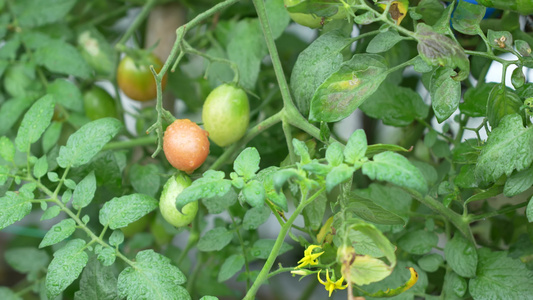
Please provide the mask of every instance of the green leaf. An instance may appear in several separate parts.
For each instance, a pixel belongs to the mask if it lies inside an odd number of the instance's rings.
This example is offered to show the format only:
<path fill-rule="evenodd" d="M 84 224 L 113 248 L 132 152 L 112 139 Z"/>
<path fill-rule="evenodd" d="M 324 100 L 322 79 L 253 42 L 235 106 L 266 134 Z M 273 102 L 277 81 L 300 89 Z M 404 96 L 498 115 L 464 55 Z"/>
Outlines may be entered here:
<path fill-rule="evenodd" d="M 22 298 L 6 287 L 0 287 L 0 298 L 4 300 L 21 300 Z"/>
<path fill-rule="evenodd" d="M 527 169 L 514 173 L 509 177 L 505 183 L 503 192 L 506 197 L 512 197 L 521 193 L 525 191 L 530 188 L 533 184 L 533 165 Z"/>
<path fill-rule="evenodd" d="M 82 94 L 78 87 L 72 82 L 68 80 L 64 79 L 57 79 L 53 82 L 47 86 L 47 93 L 53 96 L 56 102 L 57 103 L 68 109 L 76 112 L 83 113 L 84 111 Z"/>
<path fill-rule="evenodd" d="M 8 226 L 20 220 L 30 213 L 32 206 L 31 199 L 22 196 L 21 194 L 9 191 L 2 197 L 0 197 L 0 229 L 3 229 Z"/>
<path fill-rule="evenodd" d="M 25 27 L 36 27 L 56 22 L 62 20 L 77 2 L 76 0 L 44 0 L 36 2 L 29 0 L 18 0 L 14 6 L 15 13 L 17 17 L 18 26 Z"/>
<path fill-rule="evenodd" d="M 253 257 L 261 259 L 267 259 L 270 254 L 275 243 L 275 240 L 271 239 L 262 239 L 255 241 L 250 251 Z M 284 242 L 280 248 L 278 253 L 278 257 L 282 255 L 284 253 L 292 249 L 294 247 Z"/>
<path fill-rule="evenodd" d="M 385 65 L 381 56 L 372 54 L 356 54 L 348 61 L 343 63 L 337 71 L 329 76 L 316 90 L 311 101 L 309 119 L 313 121 L 335 122 L 343 119 L 350 115 L 356 109 L 369 97 L 376 91 L 387 75 L 387 66 Z"/>
<path fill-rule="evenodd" d="M 270 216 L 271 215 L 271 211 L 268 206 L 262 205 L 263 206 L 254 207 L 246 211 L 244 216 L 242 225 L 244 229 L 249 230 L 257 229 L 261 224 L 265 223 Z"/>
<path fill-rule="evenodd" d="M 505 50 L 509 52 L 514 50 L 513 47 L 513 37 L 511 33 L 507 31 L 494 31 L 490 29 L 488 29 L 487 35 L 487 39 L 492 47 L 498 50 Z"/>
<path fill-rule="evenodd" d="M 354 171 L 355 173 L 355 168 L 347 165 L 345 164 L 341 164 L 331 169 L 331 171 L 327 174 L 326 179 L 326 190 L 328 193 L 332 191 L 333 188 L 342 183 L 347 181 L 352 178 Z"/>
<path fill-rule="evenodd" d="M 461 112 L 469 116 L 474 117 L 481 117 L 486 116 L 487 112 L 487 104 L 491 90 L 498 84 L 493 82 L 491 83 L 483 83 L 470 88 L 465 92 L 464 97 L 464 102 L 459 105 Z"/>
<path fill-rule="evenodd" d="M 294 101 L 301 113 L 305 116 L 309 115 L 310 102 L 318 87 L 332 74 L 337 71 L 343 61 L 343 55 L 340 53 L 350 41 L 344 37 L 340 31 L 329 31 L 318 38 L 300 53 L 292 71 L 290 81 L 290 88 L 294 97 Z"/>
<path fill-rule="evenodd" d="M 36 162 L 33 169 L 33 173 L 36 178 L 40 178 L 44 176 L 48 171 L 48 163 L 46 155 L 45 155 L 41 157 L 36 161 Z"/>
<path fill-rule="evenodd" d="M 517 114 L 512 114 L 504 117 L 499 126 L 492 131 L 485 145 L 482 150 L 476 165 L 475 173 L 478 178 L 482 178 L 483 180 L 492 182 L 498 179 L 501 175 L 506 174 L 507 176 L 511 175 L 514 170 L 520 171 L 529 167 L 533 161 L 533 132 L 533 128 L 524 128 L 522 124 L 522 118 Z"/>
<path fill-rule="evenodd" d="M 220 268 L 220 270 L 218 274 L 218 282 L 222 282 L 227 280 L 231 278 L 232 277 L 243 268 L 245 262 L 244 257 L 242 254 L 235 254 L 226 258 L 226 259 Z"/>
<path fill-rule="evenodd" d="M 282 169 L 278 171 L 273 175 L 273 182 L 275 190 L 279 193 L 281 190 L 283 186 L 288 180 L 292 178 L 296 178 L 298 180 L 302 180 L 305 178 L 303 174 L 294 169 Z"/>
<path fill-rule="evenodd" d="M 271 201 L 274 205 L 278 207 L 284 211 L 288 211 L 288 206 L 286 196 L 282 193 L 277 193 L 274 185 L 273 176 L 280 168 L 272 166 L 267 168 L 260 171 L 257 175 L 257 180 L 263 183 L 263 186 L 265 190 L 265 196 L 267 200 Z"/>
<path fill-rule="evenodd" d="M 4 165 L 0 165 L 0 185 L 4 185 L 9 178 L 10 172 L 9 167 L 8 167 Z"/>
<path fill-rule="evenodd" d="M 218 227 L 209 231 L 202 236 L 199 241 L 197 246 L 199 251 L 205 252 L 214 251 L 219 251 L 229 244 L 233 237 L 233 233 L 229 231 L 223 227 Z"/>
<path fill-rule="evenodd" d="M 365 154 L 365 156 L 370 157 L 372 157 L 377 154 L 388 151 L 401 152 L 410 152 L 410 150 L 409 150 L 397 145 L 385 144 L 371 144 L 373 145 L 369 145 Z"/>
<path fill-rule="evenodd" d="M 354 261 L 350 266 L 350 277 L 356 285 L 366 285 L 375 282 L 381 281 L 392 273 L 393 268 L 388 265 L 383 261 L 379 259 L 366 255 L 362 256 L 357 254 Z"/>
<path fill-rule="evenodd" d="M 95 246 L 95 251 L 94 251 L 97 256 L 97 258 L 104 266 L 108 266 L 112 265 L 115 261 L 116 260 L 116 256 L 115 249 L 109 248 L 110 247 L 105 247 L 105 248 L 100 245 Z"/>
<path fill-rule="evenodd" d="M 501 85 L 496 85 L 491 91 L 488 99 L 487 108 L 487 117 L 490 124 L 492 128 L 498 127 L 500 123 L 502 118 L 507 115 L 516 113 L 520 113 L 520 108 L 523 104 L 519 97 L 513 92 L 506 87 Z"/>
<path fill-rule="evenodd" d="M 443 257 L 439 254 L 433 253 L 432 254 L 428 254 L 424 256 L 420 259 L 418 261 L 419 266 L 425 271 L 428 272 L 433 272 L 437 271 L 440 266 L 444 261 Z"/>
<path fill-rule="evenodd" d="M 347 207 L 348 211 L 356 215 L 362 219 L 368 221 L 378 224 L 389 225 L 405 225 L 405 220 L 401 217 L 393 212 L 386 209 L 375 203 L 370 199 L 365 197 L 365 193 L 361 193 L 356 190 L 350 194 L 350 199 L 349 203 Z"/>
<path fill-rule="evenodd" d="M 399 186 L 413 189 L 423 194 L 427 193 L 427 184 L 425 179 L 417 168 L 409 162 L 406 158 L 399 154 L 392 152 L 384 152 L 374 156 L 373 161 L 365 163 L 362 168 L 362 173 L 374 180 L 388 181 Z"/>
<path fill-rule="evenodd" d="M 49 266 L 46 277 L 46 286 L 48 299 L 54 299 L 62 293 L 73 281 L 77 279 L 88 261 L 88 256 L 84 249 L 86 245 L 85 241 L 79 239 L 75 239 L 70 241 L 62 248 L 54 253 L 54 257 Z"/>
<path fill-rule="evenodd" d="M 470 68 L 469 61 L 464 51 L 464 49 L 453 40 L 446 36 L 436 32 L 429 26 L 423 23 L 417 23 L 416 34 L 418 42 L 417 49 L 421 57 L 430 65 L 447 67 L 449 69 L 459 68 L 460 70 L 458 74 L 453 79 L 457 81 L 461 81 L 467 78 L 470 72 Z"/>
<path fill-rule="evenodd" d="M 295 138 L 293 138 L 292 142 L 294 149 L 295 154 L 299 156 L 301 158 L 300 160 L 302 164 L 306 164 L 310 162 L 311 161 L 309 151 L 307 146 L 306 146 L 305 142 L 299 140 Z"/>
<path fill-rule="evenodd" d="M 416 119 L 425 119 L 429 111 L 429 107 L 424 102 L 419 94 L 412 89 L 398 86 L 389 82 L 384 82 L 372 96 L 372 98 L 362 104 L 360 108 L 368 116 L 382 120 L 384 124 L 394 126 L 406 126 L 410 124 Z"/>
<path fill-rule="evenodd" d="M 154 164 L 143 165 L 135 164 L 131 166 L 129 175 L 130 181 L 132 186 L 136 192 L 148 195 L 152 197 L 155 197 L 160 187 L 161 183 L 160 171 L 158 167 Z"/>
<path fill-rule="evenodd" d="M 461 277 L 452 271 L 447 271 L 444 278 L 444 282 L 442 294 L 443 294 L 445 298 L 454 299 L 462 299 L 468 289 L 467 282 L 465 278 Z"/>
<path fill-rule="evenodd" d="M 91 122 L 83 126 L 68 138 L 67 145 L 60 148 L 59 156 L 57 159 L 58 164 L 63 168 L 80 166 L 90 161 L 105 145 L 110 140 L 122 129 L 122 125 L 120 121 L 115 118 L 103 118 Z"/>
<path fill-rule="evenodd" d="M 259 207 L 264 205 L 265 193 L 265 191 L 262 183 L 256 180 L 254 180 L 247 183 L 242 190 L 242 197 L 243 195 L 245 201 L 253 207 Z"/>
<path fill-rule="evenodd" d="M 478 262 L 478 255 L 475 246 L 473 245 L 463 237 L 459 234 L 455 234 L 455 235 L 445 246 L 444 252 L 447 263 L 451 267 L 454 272 L 463 277 L 470 278 L 475 277 L 476 273 L 476 269 Z"/>
<path fill-rule="evenodd" d="M 325 193 L 321 193 L 318 197 L 304 208 L 303 214 L 306 227 L 314 230 L 318 230 L 322 226 L 322 222 L 324 218 L 324 215 L 326 211 L 327 203 L 327 197 Z"/>
<path fill-rule="evenodd" d="M 55 41 L 35 50 L 34 54 L 34 58 L 37 64 L 41 65 L 47 68 L 49 71 L 61 74 L 72 75 L 83 79 L 87 79 L 91 77 L 91 69 L 76 48 L 66 42 L 59 40 L 55 40 Z"/>
<path fill-rule="evenodd" d="M 515 40 L 515 45 L 516 49 L 522 56 L 527 57 L 531 56 L 532 52 L 530 45 L 525 41 L 523 40 Z"/>
<path fill-rule="evenodd" d="M 328 0 L 323 0 L 319 1 L 300 1 L 297 3 L 291 5 L 287 5 L 287 10 L 291 13 L 299 13 L 312 14 L 321 17 L 332 17 L 338 12 L 341 7 L 341 3 L 336 1 Z"/>
<path fill-rule="evenodd" d="M 225 195 L 221 196 L 216 196 L 209 198 L 202 199 L 202 202 L 207 209 L 210 214 L 216 214 L 220 213 L 224 211 L 231 206 L 237 201 L 238 195 L 233 188 L 230 187 L 229 191 Z"/>
<path fill-rule="evenodd" d="M 90 204 L 94 196 L 96 189 L 96 178 L 93 170 L 80 181 L 74 190 L 73 195 L 73 207 L 78 210 L 85 207 Z"/>
<path fill-rule="evenodd" d="M 203 297 L 199 299 L 201 300 L 219 300 L 217 297 L 213 296 L 203 296 Z"/>
<path fill-rule="evenodd" d="M 60 211 L 61 213 L 61 209 L 58 205 L 50 207 L 42 214 L 40 221 L 47 220 L 54 218 L 59 215 Z"/>
<path fill-rule="evenodd" d="M 516 90 L 517 89 L 523 86 L 526 82 L 526 78 L 523 71 L 521 67 L 518 67 L 513 70 L 511 78 L 511 82 L 513 86 Z"/>
<path fill-rule="evenodd" d="M 182 193 L 179 194 L 176 203 L 177 207 L 180 208 L 191 202 L 193 202 L 202 199 L 207 199 L 215 197 L 223 197 L 229 192 L 232 187 L 231 181 L 224 179 L 225 173 L 220 171 L 209 170 L 204 173 L 202 177 L 196 180 L 188 187 L 184 189 Z"/>
<path fill-rule="evenodd" d="M 45 251 L 36 249 L 31 247 L 22 247 L 20 248 L 13 248 L 5 251 L 5 256 L 6 262 L 14 269 L 19 272 L 22 273 L 36 274 L 48 266 L 50 259 L 49 255 Z"/>
<path fill-rule="evenodd" d="M 343 152 L 345 161 L 350 164 L 355 164 L 355 162 L 359 161 L 364 158 L 368 147 L 366 135 L 363 129 L 359 129 L 354 131 L 348 140 Z"/>
<path fill-rule="evenodd" d="M 43 248 L 60 242 L 72 235 L 76 229 L 76 223 L 73 219 L 65 219 L 54 225 L 46 234 L 40 244 L 38 248 Z"/>
<path fill-rule="evenodd" d="M 430 93 L 432 101 L 432 106 L 439 124 L 446 120 L 456 111 L 459 106 L 459 103 L 461 99 L 461 84 L 453 78 L 456 74 L 454 70 L 450 68 L 439 68 L 432 74 L 430 86 Z"/>
<path fill-rule="evenodd" d="M 11 140 L 5 136 L 1 136 L 3 137 L 0 137 L 0 157 L 9 162 L 14 162 L 15 150 L 15 148 Z"/>
<path fill-rule="evenodd" d="M 497 252 L 493 252 L 486 248 L 482 248 L 478 250 L 479 261 L 476 274 L 476 277 L 472 278 L 469 283 L 469 291 L 474 299 L 525 299 L 530 298 L 533 293 L 533 285 L 530 284 L 533 280 L 533 272 L 527 269 L 521 261 L 509 258 L 507 252 L 501 251 Z"/>
<path fill-rule="evenodd" d="M 0 134 L 4 134 L 8 132 L 13 126 L 25 110 L 32 104 L 35 99 L 31 97 L 20 97 L 11 99 L 3 103 L 0 107 L 0 120 L 3 120 L 0 123 Z"/>
<path fill-rule="evenodd" d="M 74 294 L 74 300 L 92 300 L 96 299 L 101 300 L 113 300 L 117 298 L 117 279 L 115 276 L 111 267 L 105 267 L 97 260 L 93 256 L 89 261 L 81 276 L 80 283 L 80 290 Z"/>
<path fill-rule="evenodd" d="M 123 243 L 124 239 L 124 235 L 122 231 L 120 230 L 116 230 L 110 235 L 109 240 L 109 244 L 112 246 L 118 246 Z"/>
<path fill-rule="evenodd" d="M 399 42 L 405 38 L 400 36 L 397 31 L 391 29 L 387 31 L 381 32 L 372 39 L 368 45 L 366 49 L 367 53 L 379 53 L 384 52 L 390 49 Z"/>
<path fill-rule="evenodd" d="M 252 147 L 247 147 L 249 148 L 244 149 L 235 160 L 234 165 L 234 169 L 237 174 L 243 177 L 245 181 L 247 181 L 254 177 L 256 172 L 259 170 L 260 155 L 256 148 Z"/>
<path fill-rule="evenodd" d="M 333 142 L 333 143 L 329 145 L 326 151 L 325 157 L 329 164 L 333 166 L 337 166 L 341 164 L 344 160 L 343 151 L 343 146 L 338 142 Z"/>
<path fill-rule="evenodd" d="M 433 248 L 437 246 L 438 240 L 438 236 L 434 232 L 430 232 L 423 230 L 415 230 L 407 233 L 401 237 L 398 241 L 398 246 L 409 253 L 420 255 L 430 252 Z"/>
<path fill-rule="evenodd" d="M 52 121 L 50 126 L 47 128 L 42 137 L 42 145 L 44 153 L 48 153 L 51 149 L 57 145 L 62 131 L 63 126 L 63 122 L 60 122 Z"/>
<path fill-rule="evenodd" d="M 170 263 L 170 259 L 157 253 L 152 250 L 145 250 L 138 253 L 133 267 L 128 267 L 121 272 L 118 278 L 118 283 L 117 287 L 120 298 L 137 299 L 166 299 L 189 300 L 192 299 L 187 291 L 181 284 L 185 283 L 186 278 L 181 271 Z"/>
<path fill-rule="evenodd" d="M 105 226 L 109 226 L 113 230 L 124 227 L 131 223 L 136 221 L 157 208 L 159 204 L 157 200 L 149 196 L 141 194 L 132 194 L 116 198 L 116 197 L 105 203 L 100 211 L 99 216 L 100 223 Z"/>
<path fill-rule="evenodd" d="M 459 1 L 458 5 L 454 12 L 452 19 L 451 19 L 453 28 L 458 31 L 464 34 L 471 35 L 476 35 L 481 32 L 480 26 L 479 25 L 485 14 L 486 9 L 484 6 L 475 4 L 469 3 L 465 1 Z"/>
<path fill-rule="evenodd" d="M 267 53 L 267 48 L 258 19 L 242 19 L 233 30 L 233 36 L 227 47 L 228 58 L 237 65 L 239 72 L 239 84 L 247 90 L 253 90 L 256 84 L 260 69 L 261 64 L 261 60 Z"/>
<path fill-rule="evenodd" d="M 353 245 L 356 251 L 361 254 L 367 254 L 373 256 L 371 253 L 379 253 L 380 257 L 385 256 L 393 269 L 397 262 L 395 254 L 395 246 L 385 237 L 383 233 L 372 224 L 356 219 L 350 226 L 348 229 L 348 233 L 350 237 L 350 244 Z M 368 253 L 361 252 L 363 246 Z M 364 245 L 357 245 L 362 241 Z"/>
<path fill-rule="evenodd" d="M 15 142 L 18 150 L 22 152 L 28 152 L 30 145 L 38 140 L 44 132 L 50 123 L 53 114 L 54 106 L 54 98 L 48 95 L 45 95 L 33 104 L 24 117 L 19 128 Z"/>

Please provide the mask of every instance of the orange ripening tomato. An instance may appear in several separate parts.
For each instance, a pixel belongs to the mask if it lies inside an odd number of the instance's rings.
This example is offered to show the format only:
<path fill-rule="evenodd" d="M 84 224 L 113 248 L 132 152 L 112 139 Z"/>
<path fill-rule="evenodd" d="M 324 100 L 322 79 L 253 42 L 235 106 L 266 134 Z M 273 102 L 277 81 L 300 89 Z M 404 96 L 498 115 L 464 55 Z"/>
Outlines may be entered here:
<path fill-rule="evenodd" d="M 156 98 L 157 94 L 156 87 L 156 83 L 153 74 L 148 66 L 153 65 L 156 72 L 160 72 L 163 64 L 159 58 L 153 54 L 149 54 L 146 59 L 146 62 L 143 63 L 135 61 L 132 57 L 126 56 L 120 61 L 117 71 L 117 79 L 118 85 L 125 95 L 134 100 L 139 101 L 148 101 Z M 162 80 L 162 91 L 166 88 L 167 77 L 166 73 Z"/>
<path fill-rule="evenodd" d="M 168 126 L 165 132 L 163 140 L 163 149 L 166 157 L 170 164 L 179 170 L 184 171 L 189 174 L 203 164 L 209 153 L 209 148 L 210 144 L 208 138 L 208 133 L 193 122 L 188 119 L 178 119 Z"/>

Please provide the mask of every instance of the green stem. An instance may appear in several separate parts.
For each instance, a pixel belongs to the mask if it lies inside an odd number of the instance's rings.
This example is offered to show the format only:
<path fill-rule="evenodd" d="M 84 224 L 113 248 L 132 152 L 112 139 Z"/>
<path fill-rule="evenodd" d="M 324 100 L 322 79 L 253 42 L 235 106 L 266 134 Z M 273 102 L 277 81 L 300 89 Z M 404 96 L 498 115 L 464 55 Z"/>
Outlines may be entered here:
<path fill-rule="evenodd" d="M 148 15 L 155 4 L 157 0 L 148 0 L 139 14 L 128 28 L 127 30 L 119 41 L 116 45 L 116 49 L 120 51 L 123 51 L 124 45 L 126 42 L 142 23 Z"/>
<path fill-rule="evenodd" d="M 529 201 L 525 201 L 525 202 L 510 206 L 494 211 L 478 215 L 468 215 L 465 220 L 469 223 L 476 222 L 474 221 L 482 220 L 493 217 L 499 215 L 505 214 L 509 212 L 512 212 L 527 205 Z"/>
<path fill-rule="evenodd" d="M 318 197 L 321 193 L 325 191 L 325 187 L 323 187 L 319 190 L 312 196 L 307 199 L 303 199 L 296 208 L 292 215 L 287 221 L 281 228 L 277 238 L 271 252 L 258 276 L 256 280 L 243 299 L 244 300 L 253 300 L 259 288 L 268 277 L 269 272 L 273 265 L 277 257 L 286 235 L 290 228 L 292 224 L 306 206 Z"/>
<path fill-rule="evenodd" d="M 469 223 L 464 220 L 462 216 L 447 208 L 440 202 L 433 198 L 429 196 L 422 197 L 418 192 L 406 189 L 411 195 L 414 198 L 434 211 L 443 216 L 448 220 L 469 240 L 475 244 L 475 240 L 469 227 Z"/>
<path fill-rule="evenodd" d="M 235 231 L 237 235 L 241 248 L 242 254 L 244 258 L 245 266 L 246 273 L 249 275 L 250 274 L 249 263 L 247 256 L 246 250 L 243 239 L 240 232 L 240 226 L 236 223 L 234 218 L 232 214 L 230 212 L 230 216 L 232 221 L 235 226 Z M 248 290 L 250 286 L 250 276 L 246 276 L 246 290 Z"/>
<path fill-rule="evenodd" d="M 281 111 L 264 120 L 249 130 L 243 138 L 239 141 L 233 144 L 227 148 L 224 152 L 209 168 L 210 169 L 215 170 L 219 168 L 228 160 L 244 145 L 256 136 L 265 130 L 278 123 L 282 120 L 284 110 L 282 109 Z"/>

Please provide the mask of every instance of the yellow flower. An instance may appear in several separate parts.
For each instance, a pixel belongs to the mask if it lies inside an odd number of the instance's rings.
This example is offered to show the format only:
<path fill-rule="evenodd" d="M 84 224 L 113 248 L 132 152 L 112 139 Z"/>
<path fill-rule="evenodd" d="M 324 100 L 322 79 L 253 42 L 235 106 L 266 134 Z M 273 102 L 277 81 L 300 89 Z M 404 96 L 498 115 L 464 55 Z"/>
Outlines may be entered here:
<path fill-rule="evenodd" d="M 342 290 L 347 288 L 347 285 L 342 285 L 344 278 L 343 276 L 338 280 L 334 282 L 330 279 L 329 274 L 329 270 L 326 270 L 326 281 L 321 280 L 320 275 L 320 270 L 317 275 L 319 282 L 325 286 L 325 288 L 329 293 L 329 297 L 331 297 L 332 292 L 337 289 Z"/>
<path fill-rule="evenodd" d="M 307 265 L 315 265 L 319 264 L 317 258 L 325 252 L 323 251 L 318 253 L 312 254 L 313 250 L 316 248 L 321 248 L 320 246 L 316 245 L 310 245 L 304 252 L 304 256 L 299 262 L 298 260 L 299 265 L 295 268 L 301 268 Z"/>

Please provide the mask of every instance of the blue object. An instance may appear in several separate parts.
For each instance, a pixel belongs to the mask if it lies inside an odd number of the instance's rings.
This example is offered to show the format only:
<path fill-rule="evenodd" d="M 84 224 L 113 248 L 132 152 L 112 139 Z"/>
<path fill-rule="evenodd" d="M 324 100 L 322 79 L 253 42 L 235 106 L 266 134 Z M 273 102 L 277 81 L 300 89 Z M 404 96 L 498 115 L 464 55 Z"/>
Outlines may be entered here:
<path fill-rule="evenodd" d="M 486 12 L 483 18 L 484 19 L 490 18 L 495 12 L 497 10 L 494 8 L 486 7 Z M 479 5 L 477 1 L 475 0 L 459 0 L 462 1 L 467 2 L 473 4 Z"/>

